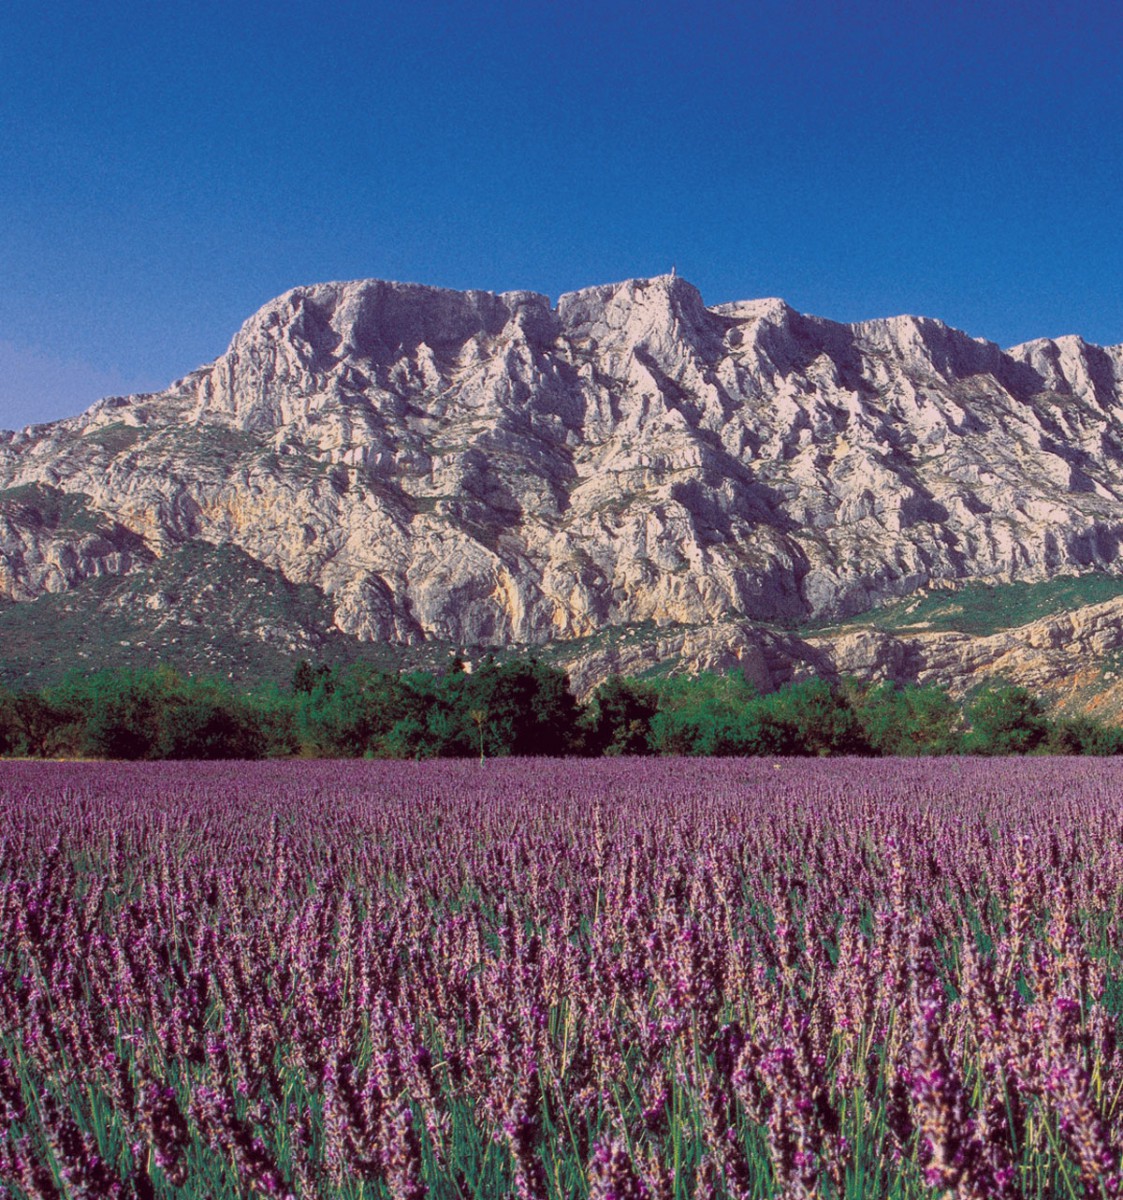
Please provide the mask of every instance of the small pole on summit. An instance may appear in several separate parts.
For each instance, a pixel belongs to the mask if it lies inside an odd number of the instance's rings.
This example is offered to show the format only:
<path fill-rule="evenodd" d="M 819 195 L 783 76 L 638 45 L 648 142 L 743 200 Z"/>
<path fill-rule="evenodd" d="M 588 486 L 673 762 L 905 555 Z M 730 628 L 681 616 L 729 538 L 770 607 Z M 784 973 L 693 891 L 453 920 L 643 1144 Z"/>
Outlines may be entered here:
<path fill-rule="evenodd" d="M 676 278 L 676 268 L 675 264 L 672 264 L 672 268 L 670 274 L 671 278 Z"/>

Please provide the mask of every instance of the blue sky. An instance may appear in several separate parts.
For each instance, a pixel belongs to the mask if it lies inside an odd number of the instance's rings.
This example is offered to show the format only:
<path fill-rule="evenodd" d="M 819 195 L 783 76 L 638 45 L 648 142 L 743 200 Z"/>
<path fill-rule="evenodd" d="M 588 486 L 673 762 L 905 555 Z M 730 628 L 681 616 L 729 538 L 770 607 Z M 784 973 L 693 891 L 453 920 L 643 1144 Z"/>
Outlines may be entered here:
<path fill-rule="evenodd" d="M 0 8 L 0 428 L 71 414 L 108 392 L 159 387 L 222 352 L 240 323 L 270 297 L 297 283 L 376 276 L 448 286 L 561 291 L 676 267 L 711 302 L 778 294 L 800 309 L 846 321 L 910 311 L 934 316 L 1003 344 L 1075 331 L 1098 343 L 1123 343 L 1123 7 L 1114 4 L 829 2 L 667 4 L 600 2 L 340 3 L 86 3 L 7 0 Z"/>

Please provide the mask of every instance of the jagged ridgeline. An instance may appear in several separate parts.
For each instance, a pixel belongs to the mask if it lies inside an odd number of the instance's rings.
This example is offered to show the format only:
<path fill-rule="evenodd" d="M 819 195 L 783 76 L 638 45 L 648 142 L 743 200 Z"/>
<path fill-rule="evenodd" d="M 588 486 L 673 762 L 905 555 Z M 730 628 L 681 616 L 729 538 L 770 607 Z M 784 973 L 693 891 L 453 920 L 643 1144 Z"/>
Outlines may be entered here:
<path fill-rule="evenodd" d="M 308 639 L 338 638 L 379 647 L 549 645 L 584 692 L 612 669 L 640 660 L 712 667 L 740 662 L 764 688 L 805 671 L 862 671 L 959 687 L 1010 659 L 1006 642 L 980 655 L 978 631 L 918 628 L 896 617 L 885 629 L 808 630 L 857 618 L 932 589 L 1042 583 L 1097 572 L 1103 612 L 1080 625 L 1022 638 L 1040 686 L 1084 629 L 1078 661 L 1104 683 L 1120 636 L 1115 581 L 1123 522 L 1123 347 L 1100 349 L 1073 337 L 1031 342 L 1007 351 L 929 319 L 904 317 L 847 325 L 799 314 L 777 299 L 707 306 L 689 282 L 667 276 L 587 289 L 551 301 L 535 293 L 458 292 L 371 280 L 296 288 L 266 305 L 239 330 L 225 355 L 160 393 L 104 400 L 81 416 L 0 436 L 0 598 L 26 606 L 67 592 L 70 611 L 100 611 L 106 577 L 161 577 L 154 565 L 189 547 L 243 556 L 279 587 L 313 589 L 284 610 L 284 635 L 250 614 L 232 636 L 307 651 Z M 190 601 L 152 587 L 113 594 L 136 628 L 115 640 L 132 644 Z M 37 629 L 41 646 L 51 644 L 49 613 Z M 1031 608 L 1030 619 L 1055 623 L 1056 613 Z"/>

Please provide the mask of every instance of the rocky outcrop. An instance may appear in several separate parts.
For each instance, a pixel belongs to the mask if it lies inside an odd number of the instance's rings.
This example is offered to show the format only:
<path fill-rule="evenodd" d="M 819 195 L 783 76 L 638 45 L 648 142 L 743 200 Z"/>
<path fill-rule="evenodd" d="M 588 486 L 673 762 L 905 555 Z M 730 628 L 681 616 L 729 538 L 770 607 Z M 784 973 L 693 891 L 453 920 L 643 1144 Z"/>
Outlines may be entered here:
<path fill-rule="evenodd" d="M 602 641 L 559 649 L 559 661 L 564 665 L 579 696 L 586 699 L 607 675 L 639 676 L 657 662 L 694 671 L 740 672 L 764 694 L 787 683 L 811 677 L 939 686 L 959 699 L 981 684 L 1020 684 L 1062 709 L 1098 711 L 1114 719 L 1123 714 L 1123 602 L 1122 598 L 1047 617 L 985 636 L 913 627 L 890 632 L 871 626 L 841 627 L 803 636 L 742 622 L 720 622 L 700 628 L 630 629 Z"/>
<path fill-rule="evenodd" d="M 983 637 L 953 632 L 930 632 L 920 629 L 892 634 L 874 630 L 857 630 L 846 635 L 807 639 L 808 646 L 830 660 L 833 674 L 906 683 L 933 683 L 960 695 L 983 679 L 1020 684 L 1057 702 L 1080 689 L 1115 692 L 1123 690 L 1116 659 L 1123 650 L 1123 598 L 1048 617 Z"/>
<path fill-rule="evenodd" d="M 15 601 L 33 600 L 44 593 L 65 592 L 96 576 L 125 574 L 152 557 L 142 539 L 128 529 L 91 513 L 80 495 L 68 495 L 53 489 L 32 485 L 0 493 L 0 544 L 5 550 L 0 556 L 0 595 Z"/>
<path fill-rule="evenodd" d="M 21 601 L 191 542 L 230 546 L 329 597 L 337 629 L 362 639 L 415 644 L 432 638 L 465 645 L 544 643 L 647 622 L 689 641 L 697 662 L 726 662 L 739 644 L 765 646 L 759 622 L 847 617 L 922 588 L 965 580 L 1037 580 L 1087 569 L 1116 571 L 1123 528 L 1123 347 L 1101 349 L 1075 338 L 1035 341 L 1007 351 L 929 319 L 904 317 L 846 325 L 799 314 L 777 299 L 708 307 L 684 279 L 660 277 L 581 290 L 552 303 L 533 293 L 458 292 L 369 280 L 294 289 L 264 307 L 237 333 L 225 355 L 159 394 L 108 399 L 77 418 L 0 435 L 0 503 L 31 485 L 82 499 L 96 527 L 35 529 L 13 502 L 0 511 L 0 597 Z M 902 649 L 857 633 L 839 655 L 876 671 Z"/>

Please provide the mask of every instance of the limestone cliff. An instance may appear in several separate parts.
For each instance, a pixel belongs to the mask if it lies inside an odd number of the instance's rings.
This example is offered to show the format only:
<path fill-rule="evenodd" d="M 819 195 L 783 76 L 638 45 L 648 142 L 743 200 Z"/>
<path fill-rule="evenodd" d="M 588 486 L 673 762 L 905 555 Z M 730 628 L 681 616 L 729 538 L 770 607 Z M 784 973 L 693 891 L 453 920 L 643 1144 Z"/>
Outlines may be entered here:
<path fill-rule="evenodd" d="M 666 629 L 839 619 L 928 587 L 965 581 L 1038 580 L 1091 569 L 1116 572 L 1123 529 L 1123 347 L 1098 348 L 1073 337 L 1035 341 L 1007 351 L 927 318 L 903 317 L 846 325 L 799 314 L 777 299 L 707 307 L 689 282 L 666 276 L 592 288 L 550 300 L 532 293 L 457 292 L 374 280 L 297 288 L 269 303 L 242 327 L 223 356 L 158 394 L 107 399 L 77 418 L 0 435 L 0 597 L 16 601 L 79 586 L 92 575 L 125 572 L 183 542 L 230 546 L 328 597 L 337 629 L 361 639 L 412 644 L 434 639 L 462 645 L 544 643 L 648 621 Z M 26 499 L 30 490 L 60 511 L 50 519 Z"/>

